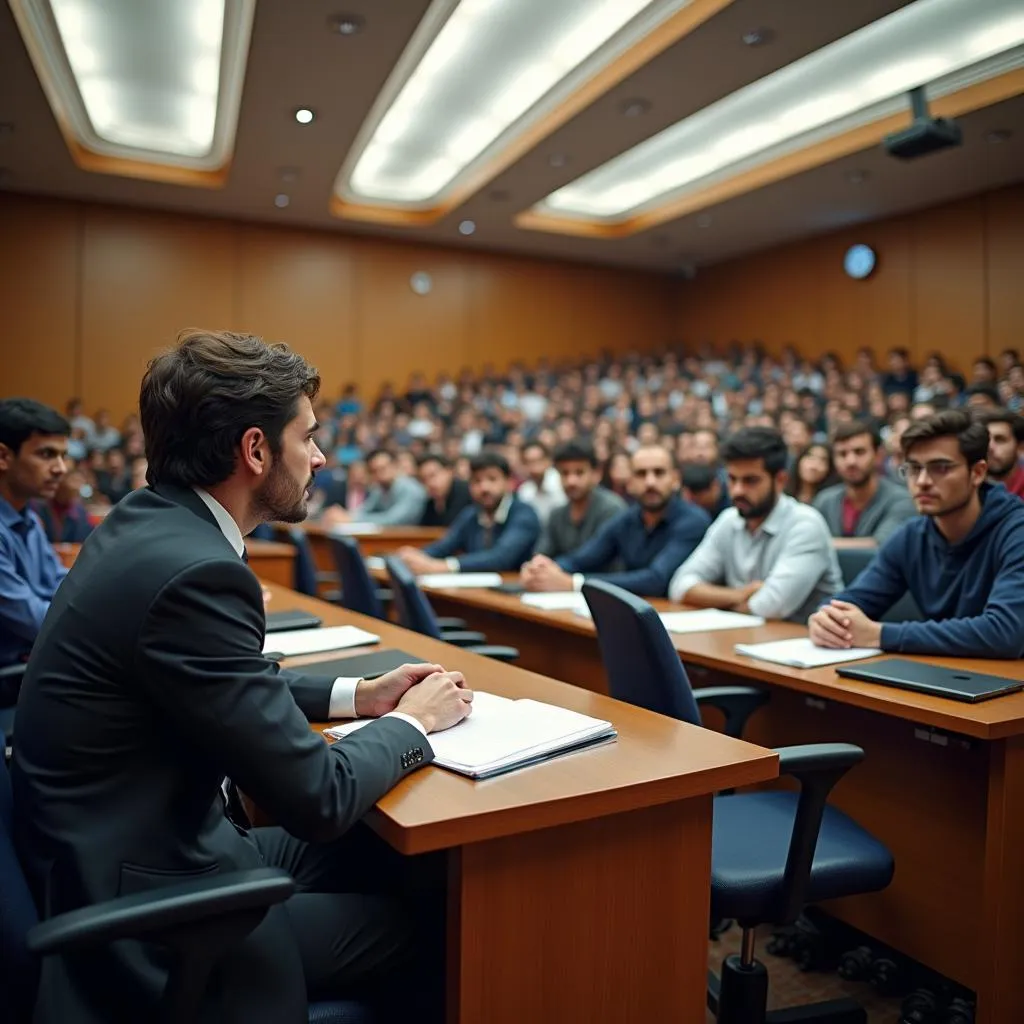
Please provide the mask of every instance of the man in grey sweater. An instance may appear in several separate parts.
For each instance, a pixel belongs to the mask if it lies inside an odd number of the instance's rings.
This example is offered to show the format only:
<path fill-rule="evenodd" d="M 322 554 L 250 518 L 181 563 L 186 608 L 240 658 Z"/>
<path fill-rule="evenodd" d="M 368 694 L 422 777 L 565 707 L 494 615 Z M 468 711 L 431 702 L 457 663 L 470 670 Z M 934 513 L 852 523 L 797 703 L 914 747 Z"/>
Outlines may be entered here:
<path fill-rule="evenodd" d="M 881 440 L 874 428 L 863 422 L 854 421 L 837 426 L 833 439 L 833 459 L 836 470 L 842 482 L 821 491 L 814 500 L 814 507 L 820 511 L 834 537 L 872 538 L 881 546 L 903 522 L 916 515 L 916 509 L 905 486 L 882 475 L 878 468 Z"/>
<path fill-rule="evenodd" d="M 321 521 L 326 527 L 348 522 L 369 523 L 385 526 L 412 525 L 419 524 L 427 503 L 427 494 L 422 485 L 411 477 L 400 474 L 394 455 L 386 449 L 377 449 L 367 456 L 366 462 L 373 485 L 369 488 L 365 501 L 352 516 L 335 504 L 324 511 Z"/>
<path fill-rule="evenodd" d="M 603 524 L 627 507 L 623 499 L 598 485 L 599 475 L 595 452 L 590 445 L 577 441 L 570 441 L 560 446 L 554 453 L 554 464 L 559 474 L 568 503 L 552 510 L 537 548 L 537 553 L 553 559 L 570 554 L 591 538 Z"/>

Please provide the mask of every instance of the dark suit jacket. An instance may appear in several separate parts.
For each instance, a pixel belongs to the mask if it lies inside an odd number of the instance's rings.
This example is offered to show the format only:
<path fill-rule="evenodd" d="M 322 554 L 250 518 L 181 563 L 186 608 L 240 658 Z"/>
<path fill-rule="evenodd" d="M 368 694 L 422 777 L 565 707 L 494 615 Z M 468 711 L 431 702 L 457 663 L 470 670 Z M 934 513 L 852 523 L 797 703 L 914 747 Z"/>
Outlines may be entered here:
<path fill-rule="evenodd" d="M 451 486 L 443 507 L 439 512 L 433 500 L 429 497 L 420 521 L 420 526 L 440 527 L 450 527 L 461 512 L 472 503 L 468 483 L 460 478 L 453 478 Z"/>
<path fill-rule="evenodd" d="M 400 719 L 386 718 L 331 746 L 310 730 L 307 719 L 326 719 L 332 680 L 283 671 L 262 656 L 265 622 L 259 582 L 225 539 L 203 502 L 190 489 L 137 490 L 120 502 L 94 533 L 51 605 L 29 663 L 19 700 L 17 753 L 13 764 L 15 839 L 43 916 L 125 894 L 210 874 L 261 866 L 257 845 L 225 818 L 219 786 L 227 774 L 274 820 L 299 838 L 321 842 L 339 837 L 411 768 L 432 759 L 431 747 L 417 730 Z M 166 978 L 162 953 L 150 944 L 124 942 L 95 953 L 46 958 L 36 1024 L 156 1019 L 149 1011 Z M 200 1020 L 297 1022 L 307 1020 L 301 964 L 284 908 L 279 906 L 214 973 Z"/>
<path fill-rule="evenodd" d="M 445 535 L 424 549 L 429 556 L 439 558 L 458 556 L 460 570 L 464 572 L 491 571 L 499 572 L 516 570 L 531 557 L 541 531 L 540 520 L 532 507 L 514 496 L 510 496 L 502 518 L 494 520 L 489 542 L 485 528 L 480 523 L 480 510 L 474 503 L 461 512 Z"/>

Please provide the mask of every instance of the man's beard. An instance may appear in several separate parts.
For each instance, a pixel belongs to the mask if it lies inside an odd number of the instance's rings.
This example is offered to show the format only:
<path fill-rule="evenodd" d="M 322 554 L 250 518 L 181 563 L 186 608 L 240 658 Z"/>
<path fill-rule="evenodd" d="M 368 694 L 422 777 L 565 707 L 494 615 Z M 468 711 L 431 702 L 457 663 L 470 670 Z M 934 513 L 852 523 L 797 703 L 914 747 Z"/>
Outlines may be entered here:
<path fill-rule="evenodd" d="M 304 521 L 308 514 L 306 491 L 313 483 L 312 475 L 306 485 L 297 485 L 287 472 L 282 462 L 275 460 L 267 479 L 255 494 L 255 509 L 261 521 L 270 522 L 296 523 Z"/>
<path fill-rule="evenodd" d="M 777 502 L 778 496 L 774 488 L 765 499 L 761 502 L 745 509 L 737 505 L 737 510 L 741 518 L 745 520 L 760 519 L 766 518 L 774 508 Z"/>

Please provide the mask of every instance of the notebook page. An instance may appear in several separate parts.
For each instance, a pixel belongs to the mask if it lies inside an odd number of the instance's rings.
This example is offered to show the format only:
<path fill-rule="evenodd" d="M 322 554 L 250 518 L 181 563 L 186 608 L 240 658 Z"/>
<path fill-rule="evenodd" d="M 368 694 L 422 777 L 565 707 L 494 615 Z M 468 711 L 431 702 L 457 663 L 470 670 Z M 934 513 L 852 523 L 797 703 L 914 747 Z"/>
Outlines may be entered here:
<path fill-rule="evenodd" d="M 447 573 L 425 574 L 417 578 L 421 587 L 446 588 L 493 588 L 501 585 L 502 579 L 499 573 L 480 572 L 482 573 Z"/>
<path fill-rule="evenodd" d="M 853 648 L 841 650 L 817 647 L 808 637 L 803 637 L 758 644 L 736 644 L 734 649 L 738 653 L 763 660 L 798 668 L 814 668 L 874 657 L 882 653 L 881 649 L 867 648 Z"/>
<path fill-rule="evenodd" d="M 704 609 L 700 610 L 664 613 L 659 616 L 666 629 L 670 632 L 683 634 L 687 633 L 758 627 L 765 625 L 765 620 L 761 617 L 717 609 Z"/>
<path fill-rule="evenodd" d="M 353 626 L 339 626 L 322 628 L 297 630 L 272 634 L 266 637 L 263 647 L 264 654 L 277 653 L 284 657 L 323 652 L 379 643 L 379 636 Z"/>
<path fill-rule="evenodd" d="M 560 592 L 548 592 L 526 593 L 520 597 L 523 604 L 543 610 L 568 610 L 582 613 L 586 611 L 587 605 L 584 596 L 580 593 L 572 591 Z"/>

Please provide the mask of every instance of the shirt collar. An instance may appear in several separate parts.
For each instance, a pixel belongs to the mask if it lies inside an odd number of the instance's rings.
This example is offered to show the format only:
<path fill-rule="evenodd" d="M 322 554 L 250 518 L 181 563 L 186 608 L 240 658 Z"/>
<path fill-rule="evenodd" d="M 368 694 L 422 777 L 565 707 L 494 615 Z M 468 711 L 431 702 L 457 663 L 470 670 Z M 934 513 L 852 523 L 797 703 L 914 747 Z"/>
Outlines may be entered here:
<path fill-rule="evenodd" d="M 245 549 L 244 541 L 238 524 L 223 506 L 205 490 L 195 487 L 193 489 L 213 515 L 219 529 L 239 557 L 243 556 Z"/>
<path fill-rule="evenodd" d="M 779 497 L 772 510 L 758 529 L 772 536 L 777 534 L 784 526 L 785 522 L 789 517 L 791 508 L 797 499 L 783 493 Z"/>
<path fill-rule="evenodd" d="M 494 512 L 493 516 L 489 517 L 481 511 L 478 516 L 478 520 L 482 526 L 495 525 L 504 525 L 507 519 L 513 499 L 513 497 L 510 493 L 506 493 Z"/>
<path fill-rule="evenodd" d="M 13 527 L 17 525 L 26 523 L 31 524 L 33 520 L 31 505 L 27 503 L 22 512 L 18 512 L 6 499 L 0 497 L 0 523 L 9 527 Z"/>

